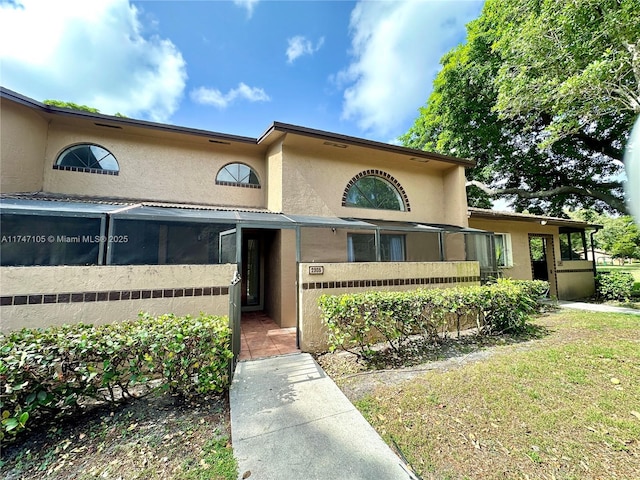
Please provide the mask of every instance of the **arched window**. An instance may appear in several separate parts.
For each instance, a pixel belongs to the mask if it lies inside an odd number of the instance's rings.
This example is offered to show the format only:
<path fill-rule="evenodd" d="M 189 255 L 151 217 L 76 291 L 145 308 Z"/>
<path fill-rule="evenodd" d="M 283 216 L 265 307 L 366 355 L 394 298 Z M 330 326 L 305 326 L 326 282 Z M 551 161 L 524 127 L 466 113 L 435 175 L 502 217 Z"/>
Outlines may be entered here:
<path fill-rule="evenodd" d="M 59 156 L 53 169 L 72 171 L 79 171 L 84 172 L 114 175 L 118 175 L 119 171 L 119 166 L 117 161 L 113 154 L 104 148 L 100 146 L 92 144 L 78 144 L 70 147 L 64 150 Z"/>
<path fill-rule="evenodd" d="M 406 193 L 400 184 L 388 173 L 377 170 L 367 170 L 355 176 L 348 184 L 343 195 L 342 205 L 348 207 L 366 208 L 399 211 L 410 211 L 410 206 Z"/>
<path fill-rule="evenodd" d="M 223 167 L 218 173 L 216 177 L 216 184 L 220 185 L 237 186 L 253 188 L 260 188 L 259 178 L 253 169 L 244 164 L 238 163 L 232 163 Z"/>

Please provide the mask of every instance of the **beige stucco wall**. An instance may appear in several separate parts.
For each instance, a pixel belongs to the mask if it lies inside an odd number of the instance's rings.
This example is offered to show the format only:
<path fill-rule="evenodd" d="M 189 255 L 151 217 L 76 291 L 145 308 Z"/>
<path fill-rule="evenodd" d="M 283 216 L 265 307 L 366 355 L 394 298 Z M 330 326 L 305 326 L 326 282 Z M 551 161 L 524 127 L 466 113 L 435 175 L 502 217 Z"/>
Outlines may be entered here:
<path fill-rule="evenodd" d="M 0 292 L 1 296 L 116 291 L 174 289 L 178 288 L 223 287 L 228 286 L 235 270 L 235 264 L 221 265 L 174 265 L 152 266 L 90 266 L 0 267 Z M 135 318 L 140 310 L 155 314 L 173 313 L 177 315 L 196 315 L 200 312 L 217 315 L 227 315 L 229 307 L 227 294 L 211 296 L 159 298 L 111 301 L 1 306 L 0 311 L 1 331 L 10 331 L 25 327 L 31 328 L 78 322 L 101 324 Z"/>
<path fill-rule="evenodd" d="M 299 263 L 299 276 L 298 303 L 300 322 L 300 346 L 303 351 L 316 352 L 326 351 L 327 345 L 327 333 L 317 301 L 322 294 L 336 295 L 374 290 L 379 291 L 400 291 L 417 289 L 418 285 L 402 285 L 367 287 L 326 288 L 303 289 L 305 283 L 370 280 L 428 278 L 449 278 L 460 279 L 460 282 L 426 285 L 421 287 L 444 288 L 454 285 L 478 285 L 480 281 L 468 281 L 468 278 L 479 278 L 479 264 L 475 262 L 385 262 L 381 263 Z M 309 275 L 309 267 L 320 265 L 325 269 L 322 275 Z"/>
<path fill-rule="evenodd" d="M 271 286 L 280 289 L 281 313 L 279 325 L 284 328 L 297 326 L 296 309 L 296 236 L 295 230 L 281 230 L 281 285 Z"/>
<path fill-rule="evenodd" d="M 265 262 L 266 267 L 264 288 L 265 292 L 265 310 L 274 321 L 282 328 L 295 327 L 297 323 L 296 312 L 296 243 L 295 230 L 286 229 L 275 231 L 270 241 Z"/>
<path fill-rule="evenodd" d="M 301 260 L 304 262 L 347 262 L 347 239 L 348 231 L 344 229 L 337 229 L 333 231 L 329 228 L 301 228 Z"/>
<path fill-rule="evenodd" d="M 465 169 L 461 167 L 453 167 L 443 171 L 443 188 L 444 192 L 443 199 L 444 205 L 443 212 L 444 218 L 443 223 L 460 226 L 468 226 L 466 183 Z"/>
<path fill-rule="evenodd" d="M 45 158 L 44 177 L 44 190 L 52 193 L 129 198 L 172 202 L 195 203 L 249 207 L 265 207 L 266 173 L 264 156 L 256 150 L 252 151 L 246 146 L 237 144 L 223 145 L 210 143 L 206 137 L 191 137 L 186 142 L 182 137 L 169 135 L 159 136 L 149 136 L 82 124 L 66 124 L 57 120 L 51 123 Z M 96 143 L 110 151 L 117 159 L 120 169 L 119 175 L 115 176 L 56 170 L 52 168 L 61 152 L 69 146 L 85 142 Z M 219 169 L 231 162 L 239 162 L 251 166 L 256 172 L 262 184 L 261 189 L 216 185 L 215 180 Z"/>
<path fill-rule="evenodd" d="M 435 262 L 440 261 L 440 251 L 438 235 L 436 234 L 410 233 L 406 233 L 406 260 L 410 262 Z"/>
<path fill-rule="evenodd" d="M 266 193 L 266 207 L 270 210 L 276 212 L 282 212 L 283 171 L 282 148 L 281 142 L 278 142 L 268 150 L 266 157 L 267 181 L 268 187 Z"/>
<path fill-rule="evenodd" d="M 562 261 L 557 269 L 558 287 L 558 298 L 570 300 L 591 297 L 595 292 L 595 285 L 593 271 L 593 262 L 586 260 L 578 261 Z"/>
<path fill-rule="evenodd" d="M 319 140 L 302 139 L 288 135 L 283 144 L 283 190 L 282 209 L 285 213 L 327 216 L 350 217 L 438 223 L 455 223 L 466 226 L 466 198 L 463 167 L 437 162 L 422 163 L 409 160 L 406 156 L 357 146 L 349 146 L 343 149 L 325 145 Z M 408 197 L 411 211 L 401 212 L 360 208 L 342 207 L 342 199 L 346 186 L 353 177 L 365 170 L 382 170 L 394 177 L 404 189 Z"/>
<path fill-rule="evenodd" d="M 36 192 L 42 190 L 43 184 L 43 168 L 46 146 L 48 125 L 46 120 L 31 108 L 4 99 L 0 101 L 0 193 L 19 192 Z"/>

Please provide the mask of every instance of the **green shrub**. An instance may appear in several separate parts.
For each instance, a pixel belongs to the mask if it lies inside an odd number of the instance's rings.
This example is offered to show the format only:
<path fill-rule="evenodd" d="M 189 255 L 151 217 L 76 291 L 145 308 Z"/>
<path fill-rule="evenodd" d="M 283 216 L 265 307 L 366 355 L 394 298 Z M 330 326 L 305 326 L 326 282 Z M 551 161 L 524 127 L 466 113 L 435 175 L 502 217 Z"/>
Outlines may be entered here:
<path fill-rule="evenodd" d="M 143 385 L 151 389 L 149 381 L 154 380 L 153 389 L 165 389 L 173 393 L 189 397 L 195 394 L 221 392 L 228 386 L 228 364 L 232 354 L 230 350 L 230 334 L 227 318 L 203 315 L 196 318 L 165 315 L 157 317 L 141 314 L 137 320 L 100 326 L 82 324 L 68 325 L 43 329 L 27 329 L 0 336 L 0 380 L 3 386 L 0 396 L 0 410 L 2 414 L 2 426 L 0 440 L 11 439 L 26 427 L 33 428 L 46 419 L 73 414 L 81 409 L 82 402 L 90 398 L 110 402 L 117 402 L 132 396 L 131 387 Z"/>
<path fill-rule="evenodd" d="M 596 287 L 598 296 L 606 300 L 611 300 L 628 301 L 631 296 L 634 284 L 634 278 L 632 274 L 628 272 L 614 271 L 610 272 L 596 274 Z"/>
<path fill-rule="evenodd" d="M 495 334 L 505 332 L 517 332 L 523 330 L 530 315 L 535 312 L 538 306 L 537 300 L 548 291 L 548 283 L 540 281 L 519 281 L 500 279 L 491 285 L 440 289 L 422 289 L 400 292 L 370 292 L 335 296 L 323 295 L 318 302 L 329 331 L 328 340 L 330 350 L 342 349 L 367 358 L 371 355 L 373 345 L 383 340 L 392 350 L 400 351 L 411 335 L 419 335 L 430 341 L 438 341 L 443 332 L 452 328 L 459 332 L 462 325 L 477 327 L 482 334 Z"/>

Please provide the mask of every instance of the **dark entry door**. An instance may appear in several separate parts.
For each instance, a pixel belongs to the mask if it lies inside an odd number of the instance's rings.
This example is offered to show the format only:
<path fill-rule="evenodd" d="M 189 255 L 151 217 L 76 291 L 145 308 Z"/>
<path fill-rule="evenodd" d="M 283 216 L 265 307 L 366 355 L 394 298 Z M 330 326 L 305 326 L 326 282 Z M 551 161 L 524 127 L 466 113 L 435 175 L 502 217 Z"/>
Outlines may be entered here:
<path fill-rule="evenodd" d="M 255 233 L 247 233 L 243 234 L 242 247 L 242 279 L 241 302 L 243 310 L 258 310 L 263 308 L 263 294 L 262 290 L 263 280 L 263 267 L 262 263 L 263 259 L 262 252 L 263 245 L 260 236 Z"/>
<path fill-rule="evenodd" d="M 540 280 L 549 281 L 549 273 L 547 267 L 547 258 L 546 243 L 544 237 L 530 237 L 529 242 L 532 267 L 533 280 Z"/>
<path fill-rule="evenodd" d="M 532 272 L 532 276 L 534 280 L 543 280 L 549 282 L 549 295 L 557 297 L 557 284 L 555 270 L 555 260 L 553 235 L 529 235 L 529 243 Z"/>

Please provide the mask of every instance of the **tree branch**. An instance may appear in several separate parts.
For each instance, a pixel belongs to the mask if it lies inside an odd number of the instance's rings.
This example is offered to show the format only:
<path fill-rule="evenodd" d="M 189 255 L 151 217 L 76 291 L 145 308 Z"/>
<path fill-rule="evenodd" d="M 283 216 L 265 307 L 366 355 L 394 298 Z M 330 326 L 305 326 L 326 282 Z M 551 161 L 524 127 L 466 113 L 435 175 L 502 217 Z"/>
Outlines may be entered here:
<path fill-rule="evenodd" d="M 570 194 L 597 199 L 605 203 L 611 207 L 625 214 L 629 214 L 627 206 L 623 200 L 611 194 L 590 188 L 586 188 L 568 185 L 557 187 L 552 189 L 536 191 L 532 191 L 520 188 L 508 188 L 496 189 L 476 180 L 467 181 L 466 186 L 474 186 L 478 188 L 488 195 L 493 197 L 501 195 L 514 195 L 523 199 L 546 198 L 552 197 L 563 194 Z M 620 182 L 610 182 L 608 183 L 597 184 L 599 188 L 608 189 L 620 188 L 622 186 Z"/>
<path fill-rule="evenodd" d="M 593 151 L 596 151 L 616 160 L 623 161 L 623 153 L 621 150 L 614 147 L 609 142 L 603 141 L 588 135 L 582 131 L 578 131 L 572 135 L 585 146 Z"/>

